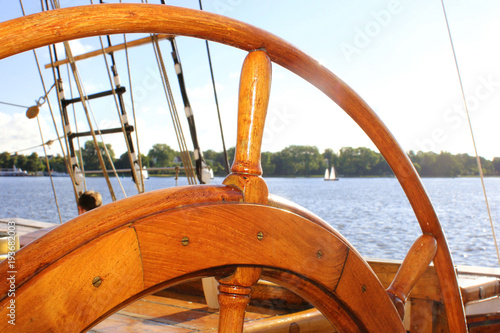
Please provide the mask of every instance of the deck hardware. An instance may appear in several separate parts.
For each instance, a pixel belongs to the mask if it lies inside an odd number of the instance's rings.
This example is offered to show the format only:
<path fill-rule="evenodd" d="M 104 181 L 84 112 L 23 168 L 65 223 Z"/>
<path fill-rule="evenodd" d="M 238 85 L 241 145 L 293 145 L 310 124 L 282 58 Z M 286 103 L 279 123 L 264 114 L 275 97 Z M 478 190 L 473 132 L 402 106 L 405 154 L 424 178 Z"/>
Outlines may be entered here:
<path fill-rule="evenodd" d="M 367 287 L 365 286 L 367 285 L 363 285 L 362 288 L 361 287 L 363 293 L 366 292 Z"/>
<path fill-rule="evenodd" d="M 189 244 L 189 240 L 188 237 L 183 237 L 181 242 L 183 246 L 187 246 Z"/>
<path fill-rule="evenodd" d="M 479 290 L 479 299 L 484 299 L 485 297 L 485 291 L 482 285 L 481 287 L 480 285 Z"/>
<path fill-rule="evenodd" d="M 264 235 L 262 231 L 259 231 L 257 235 L 258 240 L 261 241 L 263 239 Z"/>
<path fill-rule="evenodd" d="M 93 286 L 97 288 L 101 285 L 102 281 L 102 279 L 98 276 L 96 276 L 93 280 L 92 282 Z"/>
<path fill-rule="evenodd" d="M 323 254 L 324 253 L 320 250 L 319 249 L 317 253 L 317 257 L 318 259 L 322 258 Z"/>

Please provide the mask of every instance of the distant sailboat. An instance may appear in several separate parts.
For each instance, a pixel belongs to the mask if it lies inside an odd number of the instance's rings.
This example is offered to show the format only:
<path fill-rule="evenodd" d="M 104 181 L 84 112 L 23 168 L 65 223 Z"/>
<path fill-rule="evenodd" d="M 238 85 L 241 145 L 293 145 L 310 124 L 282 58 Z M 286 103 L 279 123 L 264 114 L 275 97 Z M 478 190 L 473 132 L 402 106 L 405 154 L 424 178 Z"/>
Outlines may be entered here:
<path fill-rule="evenodd" d="M 324 180 L 327 181 L 337 181 L 339 180 L 336 176 L 335 170 L 333 166 L 332 166 L 329 172 L 328 167 L 325 171 L 325 175 Z"/>
<path fill-rule="evenodd" d="M 149 179 L 149 174 L 147 168 L 146 170 L 146 166 L 143 166 L 142 173 L 143 180 L 144 179 Z"/>

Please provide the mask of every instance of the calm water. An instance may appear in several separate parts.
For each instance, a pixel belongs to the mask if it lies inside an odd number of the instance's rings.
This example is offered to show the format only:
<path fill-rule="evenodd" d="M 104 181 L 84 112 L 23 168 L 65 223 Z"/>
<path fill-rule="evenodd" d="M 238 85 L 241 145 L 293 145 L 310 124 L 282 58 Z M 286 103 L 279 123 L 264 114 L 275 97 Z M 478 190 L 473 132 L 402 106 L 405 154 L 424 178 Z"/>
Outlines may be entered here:
<path fill-rule="evenodd" d="M 319 178 L 267 178 L 267 182 L 271 193 L 284 197 L 305 207 L 320 216 L 343 234 L 364 256 L 382 258 L 402 259 L 413 242 L 420 233 L 418 225 L 408 202 L 397 180 L 393 178 L 342 179 L 337 182 L 326 182 Z M 492 235 L 479 178 L 434 178 L 422 180 L 436 208 L 450 245 L 456 264 L 491 266 L 498 266 Z M 48 177 L 0 177 L 0 217 L 18 217 L 48 222 L 59 223 L 53 192 Z M 68 177 L 54 178 L 57 195 L 63 221 L 67 221 L 77 215 L 73 191 Z M 485 181 L 496 230 L 500 235 L 500 178 L 487 178 Z M 111 201 L 104 178 L 88 178 L 86 188 L 101 191 L 105 204 Z M 175 186 L 175 179 L 153 177 L 145 182 L 148 191 L 162 188 Z M 134 185 L 129 178 L 123 178 L 122 183 L 127 193 L 136 193 Z M 112 180 L 118 198 L 124 197 L 116 180 Z M 213 183 L 218 184 L 222 183 L 222 178 L 216 178 Z M 180 178 L 179 185 L 185 185 L 186 181 Z"/>

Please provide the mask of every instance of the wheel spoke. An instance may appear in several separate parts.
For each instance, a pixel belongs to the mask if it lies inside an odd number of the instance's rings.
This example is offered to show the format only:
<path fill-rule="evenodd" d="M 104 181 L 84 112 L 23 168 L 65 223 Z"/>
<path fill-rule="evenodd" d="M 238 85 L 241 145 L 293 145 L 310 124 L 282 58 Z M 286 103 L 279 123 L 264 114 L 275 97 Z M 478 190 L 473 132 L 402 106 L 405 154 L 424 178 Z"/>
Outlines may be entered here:
<path fill-rule="evenodd" d="M 219 293 L 218 297 L 220 308 L 219 326 L 218 331 L 220 333 L 237 333 L 243 331 L 243 327 L 245 312 L 246 308 L 250 301 L 251 287 L 259 280 L 261 272 L 261 268 L 247 267 L 238 267 L 232 275 L 218 280 L 219 284 Z"/>
<path fill-rule="evenodd" d="M 240 81 L 238 112 L 238 129 L 235 155 L 235 159 L 231 168 L 232 174 L 227 177 L 224 181 L 224 185 L 237 186 L 244 194 L 245 198 L 245 202 L 267 204 L 268 200 L 268 191 L 267 186 L 261 177 L 262 173 L 261 160 L 261 147 L 265 121 L 269 99 L 271 79 L 271 62 L 265 51 L 261 50 L 257 50 L 249 53 L 245 59 L 242 69 Z"/>
<path fill-rule="evenodd" d="M 401 318 L 404 319 L 404 305 L 409 294 L 427 268 L 434 257 L 437 249 L 437 241 L 432 235 L 424 234 L 417 239 L 412 246 L 409 251 L 387 291 L 396 307 Z"/>

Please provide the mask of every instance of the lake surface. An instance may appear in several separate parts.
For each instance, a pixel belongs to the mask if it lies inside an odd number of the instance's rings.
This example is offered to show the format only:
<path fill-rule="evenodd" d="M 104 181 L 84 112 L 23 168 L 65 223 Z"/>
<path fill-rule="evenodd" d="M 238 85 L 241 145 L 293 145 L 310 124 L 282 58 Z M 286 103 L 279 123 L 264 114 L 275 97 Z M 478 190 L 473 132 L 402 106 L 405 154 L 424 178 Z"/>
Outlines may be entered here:
<path fill-rule="evenodd" d="M 341 233 L 366 257 L 394 259 L 402 259 L 413 242 L 421 233 L 412 210 L 396 178 L 344 178 L 337 182 L 326 182 L 319 178 L 265 178 L 271 193 L 278 195 L 295 202 L 313 212 L 328 222 Z M 433 202 L 444 229 L 456 264 L 479 266 L 498 266 L 494 244 L 480 180 L 479 178 L 426 178 L 423 182 Z M 55 223 L 60 223 L 49 177 L 0 177 L 0 218 L 17 217 Z M 78 216 L 73 191 L 69 177 L 53 177 L 63 222 Z M 486 178 L 485 182 L 496 231 L 500 235 L 500 178 Z M 112 202 L 104 178 L 87 178 L 87 189 L 102 192 L 104 203 Z M 152 177 L 145 181 L 146 191 L 175 186 L 174 178 Z M 132 195 L 136 193 L 135 186 L 129 178 L 121 178 L 122 184 L 127 194 Z M 119 199 L 124 197 L 116 179 L 112 179 L 116 195 Z M 215 178 L 213 184 L 221 184 L 224 178 Z M 186 179 L 179 179 L 178 185 L 186 185 Z"/>

